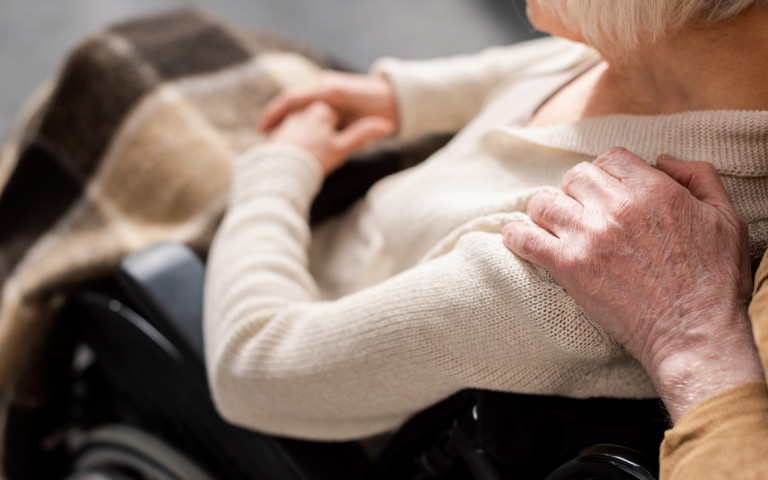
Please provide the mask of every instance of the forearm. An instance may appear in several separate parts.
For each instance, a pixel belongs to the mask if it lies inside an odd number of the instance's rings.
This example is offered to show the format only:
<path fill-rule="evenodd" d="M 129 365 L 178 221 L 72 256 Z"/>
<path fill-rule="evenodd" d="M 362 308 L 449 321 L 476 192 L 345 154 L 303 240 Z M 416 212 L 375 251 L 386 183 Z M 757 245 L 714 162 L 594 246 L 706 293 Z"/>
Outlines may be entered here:
<path fill-rule="evenodd" d="M 651 377 L 674 422 L 688 409 L 707 398 L 729 389 L 746 383 L 763 381 L 764 377 L 747 312 L 746 298 L 721 298 L 716 286 L 706 286 L 707 281 L 703 279 L 697 283 L 701 290 L 684 294 L 662 309 L 648 309 L 656 312 L 656 316 L 643 321 L 635 331 L 635 335 L 625 342 L 627 347 L 641 362 Z M 647 338 L 646 342 L 636 342 L 641 337 Z"/>
<path fill-rule="evenodd" d="M 768 461 L 764 449 L 768 436 L 768 388 L 763 378 L 758 378 L 759 362 L 751 334 L 753 330 L 763 361 L 767 357 L 764 350 L 766 346 L 765 324 L 768 319 L 768 289 L 764 288 L 765 280 L 768 275 L 767 253 L 755 278 L 755 291 L 748 310 L 753 329 L 747 329 L 748 342 L 741 334 L 741 346 L 735 343 L 729 347 L 712 348 L 709 358 L 716 357 L 708 367 L 704 361 L 697 368 L 691 368 L 691 381 L 696 383 L 689 398 L 676 398 L 675 391 L 669 391 L 671 410 L 679 410 L 675 427 L 667 432 L 661 450 L 661 480 L 701 480 L 726 478 L 755 479 L 763 477 L 768 468 Z M 676 393 L 681 393 L 689 389 L 687 385 Z M 741 317 L 739 324 L 745 325 L 746 320 Z M 728 383 L 735 385 L 728 390 Z"/>
<path fill-rule="evenodd" d="M 206 284 L 205 333 L 206 361 L 214 402 L 222 415 L 233 423 L 269 433 L 326 440 L 357 438 L 395 428 L 409 414 L 451 392 L 436 390 L 433 383 L 444 379 L 431 371 L 436 367 L 424 354 L 423 337 L 414 334 L 420 327 L 408 315 L 408 309 L 394 314 L 389 309 L 404 302 L 409 294 L 431 297 L 411 282 L 395 282 L 386 288 L 331 302 L 321 300 L 317 286 L 307 269 L 310 233 L 306 218 L 312 196 L 321 179 L 319 168 L 303 152 L 287 147 L 272 146 L 252 152 L 240 161 L 235 171 L 230 206 L 210 252 Z M 417 383 L 421 388 L 415 396 L 409 388 Z M 413 376 L 422 378 L 421 382 L 408 381 Z"/>
<path fill-rule="evenodd" d="M 511 259 L 496 234 L 485 231 L 461 233 L 445 252 L 381 283 L 333 301 L 321 301 L 306 267 L 307 228 L 303 203 L 283 190 L 289 187 L 283 171 L 276 171 L 277 178 L 254 188 L 252 172 L 235 180 L 232 204 L 211 250 L 207 282 L 205 321 L 207 366 L 214 399 L 223 416 L 234 423 L 275 434 L 330 440 L 357 438 L 396 428 L 409 416 L 465 387 L 577 396 L 606 395 L 619 390 L 625 396 L 645 397 L 653 394 L 650 383 L 637 364 L 600 332 L 563 291 L 532 266 Z M 552 324 L 551 310 L 570 328 L 564 330 Z M 551 309 L 539 308 L 544 298 Z M 499 228 L 509 217 L 497 220 Z"/>

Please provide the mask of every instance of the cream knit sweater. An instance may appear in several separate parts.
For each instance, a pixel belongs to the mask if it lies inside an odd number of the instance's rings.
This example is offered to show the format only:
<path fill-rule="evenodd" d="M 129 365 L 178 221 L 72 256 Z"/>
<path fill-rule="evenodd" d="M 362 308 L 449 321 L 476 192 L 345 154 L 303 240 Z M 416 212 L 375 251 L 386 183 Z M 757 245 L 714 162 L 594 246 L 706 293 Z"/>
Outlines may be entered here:
<path fill-rule="evenodd" d="M 311 231 L 307 223 L 307 211 L 323 179 L 316 161 L 300 149 L 274 144 L 257 147 L 239 159 L 234 174 L 230 206 L 209 258 L 205 314 L 206 354 L 211 387 L 218 408 L 229 421 L 266 432 L 315 439 L 357 438 L 393 429 L 414 413 L 465 387 L 577 397 L 604 396 L 636 398 L 656 396 L 650 381 L 639 365 L 595 325 L 545 271 L 517 258 L 502 246 L 500 230 L 508 221 L 522 218 L 528 196 L 541 188 L 557 188 L 564 173 L 578 162 L 591 159 L 616 144 L 628 148 L 649 161 L 665 151 L 683 160 L 706 160 L 720 169 L 732 199 L 750 224 L 752 257 L 760 258 L 768 240 L 768 112 L 713 111 L 649 117 L 612 116 L 529 130 L 520 127 L 542 101 L 596 56 L 585 47 L 554 38 L 488 51 L 477 56 L 418 62 L 382 61 L 374 68 L 391 79 L 398 93 L 402 137 L 465 128 L 447 147 L 419 166 L 383 180 L 345 214 Z M 477 117 L 492 92 L 493 100 Z"/>

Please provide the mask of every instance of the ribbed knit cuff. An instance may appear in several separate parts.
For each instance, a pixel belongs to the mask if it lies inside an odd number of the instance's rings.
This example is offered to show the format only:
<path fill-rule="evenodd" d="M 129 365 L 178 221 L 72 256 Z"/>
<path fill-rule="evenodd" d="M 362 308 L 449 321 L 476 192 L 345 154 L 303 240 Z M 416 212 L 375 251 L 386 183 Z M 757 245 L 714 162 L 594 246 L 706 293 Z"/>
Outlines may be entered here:
<path fill-rule="evenodd" d="M 414 61 L 407 62 L 392 58 L 382 58 L 374 63 L 371 69 L 371 74 L 385 76 L 394 89 L 398 114 L 398 130 L 395 135 L 397 139 L 405 141 L 414 139 L 428 133 L 448 132 L 456 130 L 462 126 L 451 120 L 450 116 L 446 116 L 442 107 L 447 100 L 446 90 L 442 84 L 445 79 L 432 79 L 427 74 L 430 70 L 417 67 Z"/>
<path fill-rule="evenodd" d="M 661 471 L 661 479 L 696 478 L 754 478 L 750 476 L 716 476 L 721 473 L 744 471 L 745 474 L 757 465 L 750 465 L 753 456 L 766 457 L 762 450 L 768 437 L 768 385 L 759 382 L 738 386 L 704 400 L 690 409 L 679 419 L 674 428 L 666 432 L 660 453 Z M 709 472 L 705 477 L 696 477 L 696 472 Z"/>
<path fill-rule="evenodd" d="M 289 144 L 275 143 L 267 143 L 251 148 L 238 158 L 234 164 L 230 204 L 235 205 L 245 203 L 262 196 L 280 196 L 286 198 L 302 211 L 308 211 L 312 201 L 322 185 L 324 177 L 320 164 L 310 153 L 303 149 Z"/>

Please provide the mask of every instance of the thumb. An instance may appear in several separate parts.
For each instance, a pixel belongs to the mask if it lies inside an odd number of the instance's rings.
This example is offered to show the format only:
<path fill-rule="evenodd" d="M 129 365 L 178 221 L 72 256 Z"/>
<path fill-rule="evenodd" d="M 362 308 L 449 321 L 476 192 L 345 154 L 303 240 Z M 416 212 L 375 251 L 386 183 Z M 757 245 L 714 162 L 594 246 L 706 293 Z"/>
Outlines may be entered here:
<path fill-rule="evenodd" d="M 657 168 L 667 174 L 680 184 L 688 189 L 691 194 L 699 200 L 714 206 L 730 205 L 730 200 L 720 177 L 714 166 L 706 162 L 683 162 L 670 155 L 663 154 L 657 158 Z"/>
<path fill-rule="evenodd" d="M 354 152 L 370 144 L 391 134 L 394 130 L 394 123 L 386 118 L 373 116 L 369 116 L 357 120 L 350 124 L 340 132 L 337 137 L 337 148 L 347 154 Z"/>

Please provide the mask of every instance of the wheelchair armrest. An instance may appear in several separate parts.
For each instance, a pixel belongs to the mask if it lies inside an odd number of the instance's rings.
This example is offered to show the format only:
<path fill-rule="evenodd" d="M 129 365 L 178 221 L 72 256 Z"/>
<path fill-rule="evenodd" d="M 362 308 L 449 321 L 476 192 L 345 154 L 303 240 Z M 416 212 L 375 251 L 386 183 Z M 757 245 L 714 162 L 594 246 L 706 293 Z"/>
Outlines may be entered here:
<path fill-rule="evenodd" d="M 137 311 L 146 316 L 149 321 L 181 351 L 185 359 L 202 368 L 204 363 L 202 320 L 203 295 L 205 268 L 200 258 L 188 247 L 179 243 L 159 243 L 130 255 L 123 259 L 119 266 L 118 279 Z"/>

